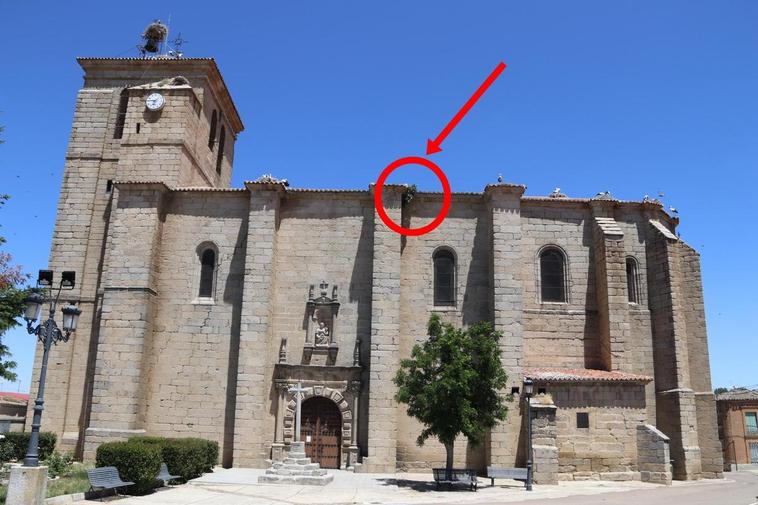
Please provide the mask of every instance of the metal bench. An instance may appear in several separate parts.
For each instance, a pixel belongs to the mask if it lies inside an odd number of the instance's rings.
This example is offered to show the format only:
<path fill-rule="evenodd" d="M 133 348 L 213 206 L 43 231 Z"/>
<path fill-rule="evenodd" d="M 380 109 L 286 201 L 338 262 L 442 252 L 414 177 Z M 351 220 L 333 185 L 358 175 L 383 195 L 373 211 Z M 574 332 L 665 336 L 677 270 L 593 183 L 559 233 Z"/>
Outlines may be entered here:
<path fill-rule="evenodd" d="M 118 494 L 119 489 L 135 484 L 133 482 L 123 481 L 118 474 L 118 470 L 114 467 L 99 467 L 101 468 L 88 469 L 87 472 L 88 478 L 91 486 L 89 490 L 93 491 L 97 488 L 102 489 L 113 489 Z"/>
<path fill-rule="evenodd" d="M 159 472 L 156 478 L 163 481 L 164 485 L 168 485 L 171 481 L 182 477 L 179 475 L 171 475 L 165 463 L 161 463 Z"/>
<path fill-rule="evenodd" d="M 434 468 L 433 471 L 434 479 L 439 490 L 440 484 L 448 484 L 450 485 L 459 483 L 468 484 L 471 490 L 476 491 L 477 489 L 478 481 L 476 473 L 476 470 L 468 469 L 452 469 L 448 470 L 445 468 Z"/>
<path fill-rule="evenodd" d="M 499 478 L 517 480 L 522 481 L 526 484 L 528 477 L 528 472 L 527 468 L 502 468 L 487 466 L 487 477 L 491 479 L 491 484 L 493 487 L 495 478 Z"/>

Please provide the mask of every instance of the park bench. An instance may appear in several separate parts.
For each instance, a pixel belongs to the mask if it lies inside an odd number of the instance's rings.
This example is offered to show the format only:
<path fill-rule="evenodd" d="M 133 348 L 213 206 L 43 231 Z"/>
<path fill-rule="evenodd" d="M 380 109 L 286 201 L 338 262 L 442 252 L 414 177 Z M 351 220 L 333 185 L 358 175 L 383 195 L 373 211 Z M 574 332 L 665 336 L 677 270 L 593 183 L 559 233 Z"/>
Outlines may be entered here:
<path fill-rule="evenodd" d="M 180 478 L 182 476 L 176 475 L 171 475 L 167 467 L 166 463 L 161 463 L 160 470 L 156 478 L 163 481 L 164 485 L 169 485 L 170 481 Z"/>
<path fill-rule="evenodd" d="M 528 470 L 525 468 L 502 468 L 487 466 L 487 477 L 491 479 L 491 484 L 493 487 L 495 478 L 499 478 L 517 480 L 522 481 L 526 484 L 528 476 Z"/>
<path fill-rule="evenodd" d="M 477 489 L 478 481 L 476 473 L 476 470 L 468 469 L 452 469 L 448 470 L 445 468 L 434 468 L 433 471 L 434 479 L 439 490 L 440 484 L 446 484 L 450 485 L 460 483 L 468 485 L 470 489 L 476 491 Z"/>
<path fill-rule="evenodd" d="M 88 478 L 91 486 L 89 490 L 93 491 L 97 488 L 102 489 L 113 489 L 118 494 L 119 489 L 135 484 L 132 482 L 121 480 L 118 471 L 115 467 L 98 467 L 100 468 L 88 469 L 87 472 Z"/>

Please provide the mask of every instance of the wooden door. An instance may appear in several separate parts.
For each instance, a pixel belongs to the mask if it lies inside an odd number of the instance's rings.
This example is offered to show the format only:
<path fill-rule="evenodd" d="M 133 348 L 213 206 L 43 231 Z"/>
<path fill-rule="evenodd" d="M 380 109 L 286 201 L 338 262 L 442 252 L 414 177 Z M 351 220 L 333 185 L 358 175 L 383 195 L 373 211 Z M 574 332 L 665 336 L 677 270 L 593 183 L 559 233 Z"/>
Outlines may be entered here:
<path fill-rule="evenodd" d="M 299 438 L 305 442 L 305 453 L 314 462 L 318 462 L 322 468 L 340 468 L 340 453 L 342 420 L 338 407 L 330 400 L 323 397 L 313 397 L 302 403 L 301 433 Z"/>

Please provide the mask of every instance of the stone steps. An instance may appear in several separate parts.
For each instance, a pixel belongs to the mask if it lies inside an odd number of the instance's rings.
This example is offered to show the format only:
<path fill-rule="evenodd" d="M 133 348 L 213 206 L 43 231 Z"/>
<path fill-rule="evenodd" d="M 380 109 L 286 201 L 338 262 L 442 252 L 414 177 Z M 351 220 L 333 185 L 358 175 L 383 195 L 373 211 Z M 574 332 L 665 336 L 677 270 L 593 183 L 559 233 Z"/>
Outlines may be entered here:
<path fill-rule="evenodd" d="M 326 470 L 318 468 L 306 469 L 297 468 L 293 469 L 281 468 L 275 469 L 271 468 L 266 470 L 267 475 L 295 476 L 322 476 L 327 474 Z"/>
<path fill-rule="evenodd" d="M 259 476 L 258 483 L 285 484 L 310 485 L 325 485 L 331 482 L 334 478 L 334 474 L 328 474 L 326 470 L 320 468 L 319 463 L 312 463 L 310 458 L 307 457 L 304 450 L 305 446 L 304 442 L 296 442 L 291 445 L 290 450 L 286 458 L 280 462 L 274 462 L 264 475 Z"/>
<path fill-rule="evenodd" d="M 311 462 L 310 458 L 305 457 L 299 458 L 301 457 L 287 457 L 282 461 L 286 464 L 297 464 L 302 465 L 311 464 Z"/>
<path fill-rule="evenodd" d="M 313 470 L 321 468 L 318 463 L 298 464 L 276 463 L 272 464 L 272 469 L 301 470 Z"/>
<path fill-rule="evenodd" d="M 333 474 L 329 474 L 318 476 L 296 476 L 278 475 L 267 474 L 259 476 L 258 483 L 285 484 L 308 485 L 318 485 L 322 486 L 332 482 L 334 476 Z"/>

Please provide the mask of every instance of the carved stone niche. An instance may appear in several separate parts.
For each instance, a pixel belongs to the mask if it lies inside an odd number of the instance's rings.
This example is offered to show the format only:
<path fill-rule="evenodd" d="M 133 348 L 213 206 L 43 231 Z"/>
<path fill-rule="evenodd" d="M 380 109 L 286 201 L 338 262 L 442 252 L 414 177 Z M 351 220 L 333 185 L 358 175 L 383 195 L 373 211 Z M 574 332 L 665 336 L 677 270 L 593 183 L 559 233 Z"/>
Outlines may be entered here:
<path fill-rule="evenodd" d="M 338 347 L 336 336 L 337 326 L 337 320 L 340 304 L 337 299 L 337 285 L 332 285 L 331 296 L 328 296 L 329 290 L 329 284 L 323 281 L 319 286 L 319 297 L 314 296 L 315 285 L 310 285 L 306 308 L 307 330 L 303 355 L 303 364 L 328 365 L 335 365 Z"/>

